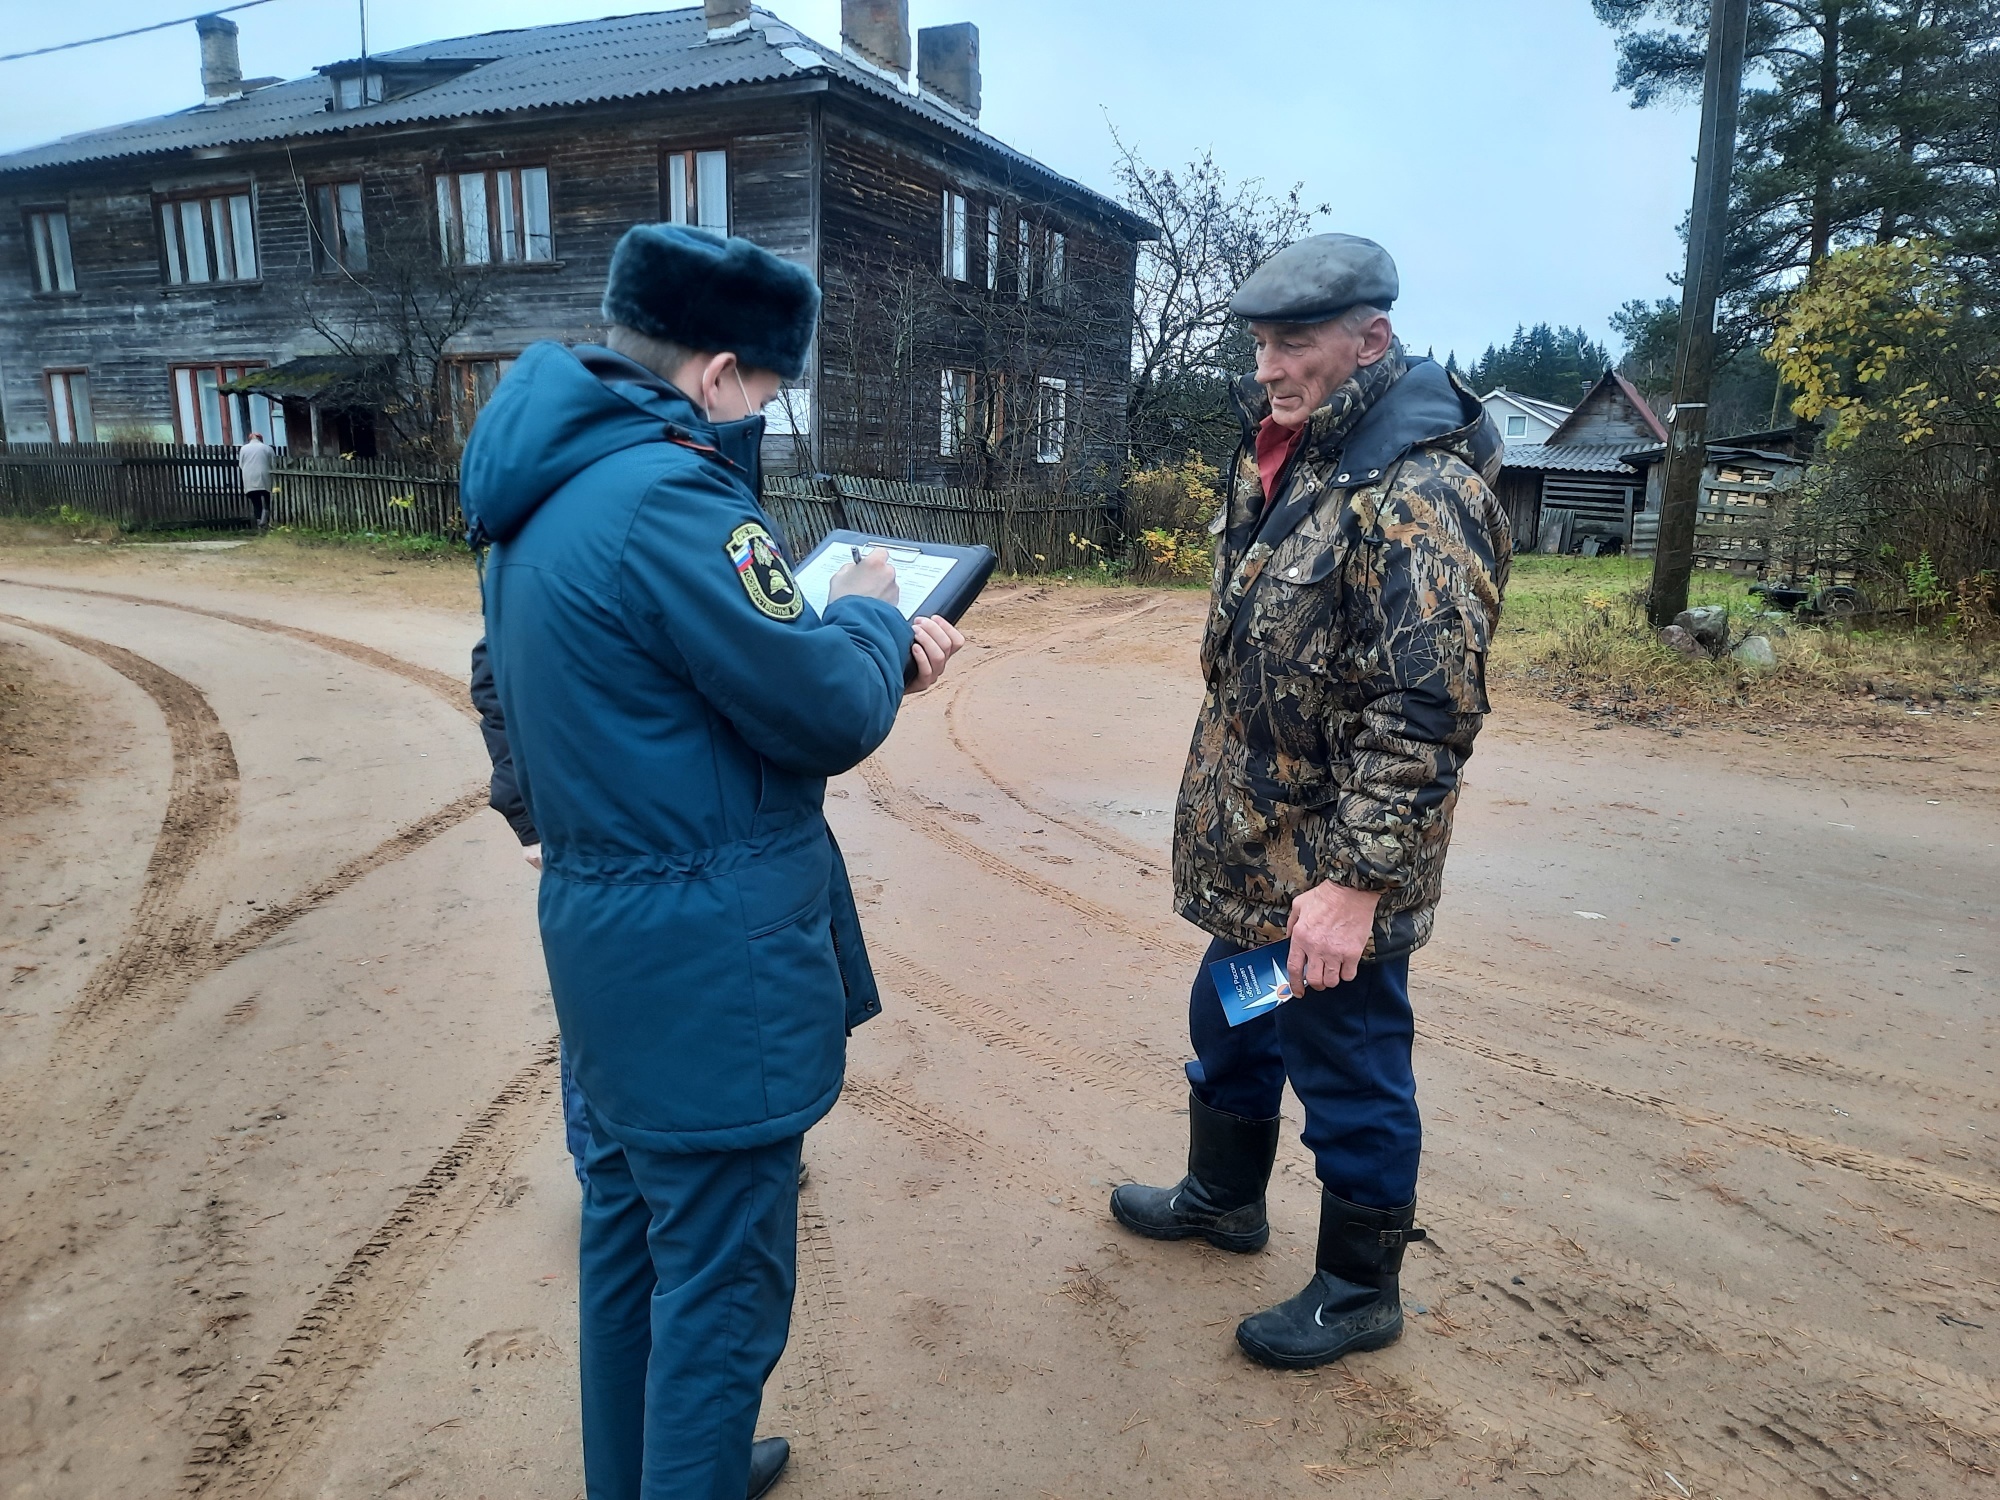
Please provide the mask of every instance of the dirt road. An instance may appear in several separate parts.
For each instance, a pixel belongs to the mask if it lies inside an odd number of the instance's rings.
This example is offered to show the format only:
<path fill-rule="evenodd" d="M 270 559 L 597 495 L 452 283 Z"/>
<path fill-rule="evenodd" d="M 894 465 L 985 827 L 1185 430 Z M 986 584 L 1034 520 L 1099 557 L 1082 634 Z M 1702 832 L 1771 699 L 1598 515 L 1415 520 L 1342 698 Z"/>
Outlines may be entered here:
<path fill-rule="evenodd" d="M 1185 1145 L 1184 1003 L 1198 936 L 1168 914 L 1167 832 L 1193 705 L 1197 595 L 1007 587 L 974 614 L 975 648 L 829 803 L 856 875 L 888 1010 L 854 1038 L 847 1094 L 809 1140 L 798 1318 L 763 1421 L 798 1445 L 782 1494 L 825 1496 L 1411 1495 L 1950 1496 L 1991 1493 L 2000 1464 L 2000 1076 L 1994 874 L 2000 819 L 1996 718 L 1893 721 L 1802 751 L 1739 733 L 1671 737 L 1505 700 L 1473 763 L 1439 936 L 1415 966 L 1430 1241 L 1405 1266 L 1410 1333 L 1393 1349 L 1303 1376 L 1257 1370 L 1234 1351 L 1233 1321 L 1298 1288 L 1310 1269 L 1315 1186 L 1289 1130 L 1261 1257 L 1129 1239 L 1105 1215 L 1112 1183 L 1172 1178 Z M 553 1096 L 552 1017 L 532 929 L 532 877 L 478 794 L 484 763 L 457 684 L 477 623 L 468 613 L 309 590 L 262 593 L 188 573 L 83 576 L 0 565 L 0 667 L 36 672 L 60 770 L 0 827 L 0 1483 L 0 1495 L 573 1496 L 582 1490 L 573 1411 L 574 1196 Z"/>

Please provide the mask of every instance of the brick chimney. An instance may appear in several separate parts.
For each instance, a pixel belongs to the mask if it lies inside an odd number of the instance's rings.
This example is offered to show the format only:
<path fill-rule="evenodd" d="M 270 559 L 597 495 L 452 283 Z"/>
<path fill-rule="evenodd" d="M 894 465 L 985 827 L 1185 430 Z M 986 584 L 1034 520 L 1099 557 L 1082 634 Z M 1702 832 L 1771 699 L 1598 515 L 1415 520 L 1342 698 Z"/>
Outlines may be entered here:
<path fill-rule="evenodd" d="M 197 18 L 196 25 L 201 47 L 203 85 L 205 100 L 215 102 L 239 97 L 244 91 L 238 46 L 238 25 L 232 21 L 218 15 L 206 15 Z"/>
<path fill-rule="evenodd" d="M 907 87 L 911 58 L 908 0 L 842 0 L 841 38 L 843 55 L 893 77 Z"/>
<path fill-rule="evenodd" d="M 978 27 L 970 22 L 922 28 L 917 35 L 917 73 L 921 91 L 934 95 L 975 122 L 981 109 L 981 83 Z"/>
<path fill-rule="evenodd" d="M 721 40 L 747 30 L 751 12 L 751 0 L 704 0 L 708 40 Z"/>

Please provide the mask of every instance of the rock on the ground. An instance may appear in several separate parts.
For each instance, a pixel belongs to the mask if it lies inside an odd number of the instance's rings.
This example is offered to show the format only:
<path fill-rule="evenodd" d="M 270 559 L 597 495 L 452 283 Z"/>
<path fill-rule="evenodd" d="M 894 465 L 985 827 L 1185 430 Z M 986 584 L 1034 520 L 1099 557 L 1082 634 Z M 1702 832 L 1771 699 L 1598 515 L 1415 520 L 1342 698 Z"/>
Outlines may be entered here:
<path fill-rule="evenodd" d="M 1706 655 L 1704 648 L 1688 630 L 1678 623 L 1662 628 L 1657 635 L 1657 640 L 1660 645 L 1687 659 L 1700 659 Z"/>
<path fill-rule="evenodd" d="M 1729 629 L 1728 610 L 1722 606 L 1705 606 L 1685 610 L 1676 616 L 1674 624 L 1684 629 L 1706 649 L 1713 653 L 1719 653 L 1726 645 Z"/>
<path fill-rule="evenodd" d="M 1770 640 L 1765 636 L 1760 634 L 1746 637 L 1731 653 L 1734 658 L 1746 665 L 1762 670 L 1773 669 L 1776 664 L 1775 653 Z"/>

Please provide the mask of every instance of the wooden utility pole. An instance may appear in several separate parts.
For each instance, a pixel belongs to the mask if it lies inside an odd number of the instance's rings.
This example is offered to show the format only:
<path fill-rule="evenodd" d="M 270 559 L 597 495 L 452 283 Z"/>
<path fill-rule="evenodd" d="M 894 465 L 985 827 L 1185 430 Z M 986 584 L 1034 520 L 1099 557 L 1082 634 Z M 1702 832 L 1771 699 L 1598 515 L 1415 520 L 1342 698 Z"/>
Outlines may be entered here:
<path fill-rule="evenodd" d="M 1651 624 L 1663 628 L 1687 607 L 1705 451 L 1715 343 L 1715 313 L 1727 235 L 1727 219 L 1750 0 L 1712 0 L 1696 171 L 1690 221 L 1658 537 L 1648 609 Z"/>

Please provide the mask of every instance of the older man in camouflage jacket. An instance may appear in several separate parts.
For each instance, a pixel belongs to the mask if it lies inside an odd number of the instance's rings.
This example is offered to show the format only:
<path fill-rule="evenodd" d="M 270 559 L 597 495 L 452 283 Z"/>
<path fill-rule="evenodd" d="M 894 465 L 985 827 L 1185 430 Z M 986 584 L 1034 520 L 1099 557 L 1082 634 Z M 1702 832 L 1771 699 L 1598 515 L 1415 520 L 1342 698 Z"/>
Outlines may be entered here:
<path fill-rule="evenodd" d="M 1502 446 L 1477 401 L 1433 361 L 1405 356 L 1385 314 L 1399 290 L 1394 261 L 1371 240 L 1322 234 L 1285 248 L 1245 282 L 1231 304 L 1255 335 L 1258 371 L 1238 394 L 1245 432 L 1222 513 L 1202 661 L 1207 688 L 1180 794 L 1174 838 L 1177 910 L 1214 937 L 1191 992 L 1191 1137 L 1187 1175 L 1172 1188 L 1123 1185 L 1111 1197 L 1114 1216 L 1140 1234 L 1254 1252 L 1269 1239 L 1264 1197 L 1277 1146 L 1281 1092 L 1288 1077 L 1299 1098 L 1323 1193 L 1315 1276 L 1299 1295 L 1240 1324 L 1239 1345 L 1264 1363 L 1304 1368 L 1395 1341 L 1402 1325 L 1398 1280 L 1404 1244 L 1423 1235 L 1414 1222 L 1420 1131 L 1411 1058 L 1408 957 L 1431 933 L 1461 771 L 1486 711 L 1485 654 L 1500 608 L 1511 552 L 1507 520 L 1491 488 Z M 1291 1001 L 1233 1028 L 1223 1013 L 1209 964 L 1287 938 Z"/>

